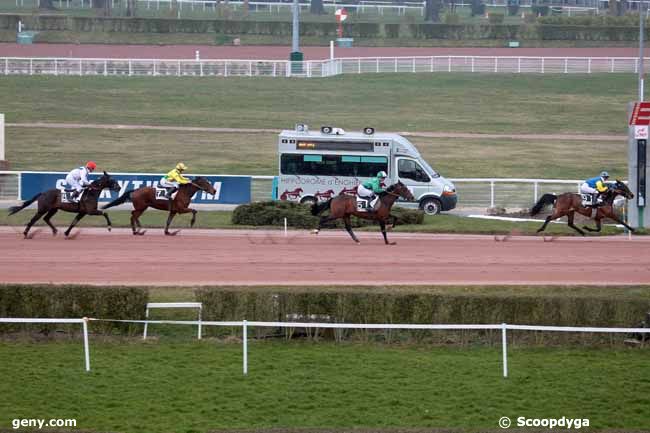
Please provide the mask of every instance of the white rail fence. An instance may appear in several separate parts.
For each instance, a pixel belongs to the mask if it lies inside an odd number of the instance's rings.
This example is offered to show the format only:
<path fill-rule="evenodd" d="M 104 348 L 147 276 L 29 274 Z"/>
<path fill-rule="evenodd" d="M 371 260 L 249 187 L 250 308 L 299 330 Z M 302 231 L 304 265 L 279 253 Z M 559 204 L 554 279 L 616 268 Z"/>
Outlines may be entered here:
<path fill-rule="evenodd" d="M 501 330 L 502 336 L 502 369 L 504 378 L 508 378 L 507 330 L 556 332 L 650 334 L 650 328 L 619 328 L 597 327 L 574 327 L 552 326 L 496 324 L 365 324 L 339 323 L 285 322 L 231 321 L 183 321 L 121 320 L 86 318 L 78 319 L 0 318 L 0 323 L 79 323 L 83 324 L 85 370 L 90 372 L 90 360 L 87 325 L 89 321 L 105 321 L 125 323 L 154 324 L 166 324 L 200 326 L 235 327 L 242 327 L 242 368 L 244 376 L 248 374 L 248 327 L 296 328 L 363 329 L 429 330 Z"/>
<path fill-rule="evenodd" d="M 547 74 L 638 73 L 638 58 L 626 57 L 537 57 L 515 56 L 418 56 L 414 57 L 375 57 L 341 58 L 296 62 L 283 60 L 189 59 L 140 59 L 0 57 L 0 75 L 106 76 L 195 77 L 287 77 L 318 78 L 347 74 L 388 73 L 433 73 L 454 72 L 477 73 L 524 73 Z"/>
<path fill-rule="evenodd" d="M 583 180 L 496 178 L 452 178 L 459 196 L 457 209 L 470 208 L 493 208 L 520 209 L 529 208 L 545 193 L 559 194 L 565 192 L 578 192 Z M 20 199 L 20 171 L 0 171 L 0 200 L 16 201 Z M 251 189 L 251 195 L 252 201 L 262 201 L 271 199 L 272 193 L 273 176 L 252 176 Z"/>

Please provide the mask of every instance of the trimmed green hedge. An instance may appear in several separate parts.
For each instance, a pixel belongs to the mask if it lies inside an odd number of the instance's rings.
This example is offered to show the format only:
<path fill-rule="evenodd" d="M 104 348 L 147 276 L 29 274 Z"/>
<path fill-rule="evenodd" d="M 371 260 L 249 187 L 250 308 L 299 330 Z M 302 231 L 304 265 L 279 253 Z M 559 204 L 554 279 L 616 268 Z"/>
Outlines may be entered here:
<path fill-rule="evenodd" d="M 196 290 L 196 297 L 204 306 L 204 319 L 209 320 L 227 321 L 245 319 L 251 321 L 324 321 L 354 323 L 376 323 L 495 324 L 499 323 L 568 326 L 636 326 L 650 308 L 650 300 L 624 299 L 617 297 L 587 297 L 583 295 L 567 296 L 525 296 L 487 295 L 476 293 L 459 294 L 433 293 L 390 293 L 380 288 L 347 290 L 327 289 L 306 292 L 268 289 L 249 289 L 201 288 Z M 469 331 L 447 333 L 426 331 L 398 332 L 393 331 L 390 335 L 421 339 L 425 334 L 428 339 L 443 342 L 450 338 L 455 342 L 460 335 L 473 334 Z M 386 331 L 371 332 L 347 330 L 338 334 L 336 338 L 366 338 L 370 335 L 386 337 Z M 546 342 L 555 341 L 561 342 L 576 339 L 575 335 L 540 333 Z M 493 332 L 473 332 L 474 338 L 483 341 L 498 341 Z M 586 336 L 592 341 L 609 341 L 611 336 L 603 334 Z M 539 335 L 522 333 L 521 341 L 540 341 Z M 259 338 L 278 331 L 266 328 L 254 330 Z M 318 273 L 318 267 L 316 262 L 313 270 Z M 586 340 L 581 334 L 580 341 Z"/>
<path fill-rule="evenodd" d="M 361 22 L 344 24 L 345 34 L 353 38 L 368 39 L 397 39 L 401 38 L 422 39 L 470 40 L 577 40 L 600 41 L 638 41 L 638 22 L 629 17 L 541 17 L 534 22 L 517 25 L 507 25 L 496 21 L 498 14 L 491 14 L 490 24 L 419 23 L 367 23 Z M 58 15 L 0 15 L 0 29 L 14 30 L 20 18 L 31 31 L 54 31 L 144 33 L 213 33 L 225 35 L 257 35 L 290 36 L 292 31 L 291 22 L 234 20 L 218 19 L 213 20 L 195 19 L 103 17 L 73 17 Z M 303 23 L 300 27 L 301 36 L 336 37 L 337 24 L 333 23 Z M 646 35 L 650 36 L 649 26 Z"/>
<path fill-rule="evenodd" d="M 317 228 L 319 217 L 311 215 L 311 206 L 287 201 L 268 201 L 264 202 L 256 202 L 238 206 L 232 213 L 232 223 L 236 225 L 265 226 L 283 226 L 286 217 L 288 227 L 299 228 Z M 424 215 L 423 211 L 394 207 L 391 211 L 391 215 L 397 217 L 396 224 L 422 224 L 424 220 Z M 353 227 L 358 227 L 376 224 L 376 222 L 353 217 L 352 222 Z M 324 227 L 343 227 L 343 222 L 335 221 Z"/>
<path fill-rule="evenodd" d="M 0 287 L 0 317 L 35 318 L 74 318 L 91 317 L 117 319 L 143 319 L 148 299 L 148 290 L 140 288 L 128 288 L 116 287 L 108 288 L 89 286 L 37 286 L 5 285 Z M 92 322 L 92 332 L 110 333 L 116 331 L 122 333 L 128 333 L 142 326 L 105 322 Z M 23 330 L 27 328 L 37 329 L 44 333 L 64 325 L 39 325 L 0 325 L 0 332 Z M 71 327 L 74 332 L 79 331 L 79 326 L 75 325 Z"/>

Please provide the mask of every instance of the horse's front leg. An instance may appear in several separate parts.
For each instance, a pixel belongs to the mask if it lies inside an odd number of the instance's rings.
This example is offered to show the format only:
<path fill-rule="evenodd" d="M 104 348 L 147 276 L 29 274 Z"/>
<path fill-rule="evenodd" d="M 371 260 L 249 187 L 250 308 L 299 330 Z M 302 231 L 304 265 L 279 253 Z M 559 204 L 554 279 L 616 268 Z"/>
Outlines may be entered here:
<path fill-rule="evenodd" d="M 88 215 L 97 216 L 102 216 L 105 218 L 107 225 L 107 230 L 110 232 L 112 229 L 112 225 L 109 217 L 108 214 L 100 210 L 96 210 L 88 212 Z"/>
<path fill-rule="evenodd" d="M 68 237 L 71 231 L 76 225 L 86 214 L 84 213 L 78 213 L 75 217 L 74 219 L 67 230 L 64 233 L 65 237 Z"/>
<path fill-rule="evenodd" d="M 379 220 L 380 228 L 386 245 L 394 245 L 397 243 L 393 242 L 389 242 L 387 238 L 386 228 L 386 224 L 385 220 Z"/>
<path fill-rule="evenodd" d="M 585 236 L 585 232 L 581 230 L 581 229 L 574 225 L 574 216 L 575 212 L 574 211 L 570 211 L 567 216 L 568 222 L 568 226 L 572 228 L 582 235 L 583 236 Z"/>
<path fill-rule="evenodd" d="M 173 219 L 177 212 L 172 210 L 169 214 L 164 231 L 165 235 L 174 235 L 178 234 L 181 230 L 175 230 L 177 231 L 171 232 L 170 233 L 169 228 Z"/>
<path fill-rule="evenodd" d="M 609 218 L 613 220 L 617 223 L 622 225 L 626 228 L 631 232 L 633 233 L 635 232 L 634 228 L 631 227 L 624 222 L 618 218 L 612 213 L 612 214 L 608 216 Z"/>
<path fill-rule="evenodd" d="M 583 228 L 584 229 L 590 232 L 600 232 L 602 227 L 601 226 L 601 219 L 597 219 L 595 220 L 596 224 L 596 228 L 594 229 L 585 225 Z"/>

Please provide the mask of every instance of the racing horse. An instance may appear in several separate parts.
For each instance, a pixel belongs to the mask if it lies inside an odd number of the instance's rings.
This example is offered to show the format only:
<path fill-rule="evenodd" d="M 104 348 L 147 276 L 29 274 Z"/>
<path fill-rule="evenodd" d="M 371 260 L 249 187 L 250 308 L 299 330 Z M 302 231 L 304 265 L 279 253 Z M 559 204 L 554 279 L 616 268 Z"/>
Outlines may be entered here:
<path fill-rule="evenodd" d="M 352 230 L 351 223 L 351 217 L 352 215 L 365 219 L 378 221 L 380 226 L 383 237 L 386 244 L 394 245 L 396 242 L 389 242 L 387 238 L 386 229 L 386 223 L 392 217 L 390 214 L 391 209 L 396 200 L 400 197 L 410 201 L 415 200 L 409 189 L 402 182 L 397 182 L 389 187 L 383 192 L 379 194 L 379 206 L 373 212 L 361 211 L 357 210 L 357 201 L 356 196 L 346 195 L 339 195 L 322 203 L 314 203 L 311 209 L 311 213 L 315 216 L 319 215 L 326 210 L 330 210 L 329 215 L 321 217 L 319 221 L 318 228 L 312 232 L 317 235 L 324 223 L 342 218 L 347 231 L 356 243 L 360 242 Z"/>
<path fill-rule="evenodd" d="M 189 207 L 193 195 L 199 190 L 215 195 L 216 191 L 212 184 L 204 177 L 197 177 L 190 182 L 179 186 L 178 191 L 171 202 L 167 198 L 161 199 L 156 199 L 156 189 L 153 187 L 143 187 L 125 192 L 122 196 L 102 207 L 102 209 L 105 209 L 122 204 L 130 200 L 132 202 L 134 209 L 131 214 L 131 224 L 133 235 L 144 235 L 147 230 L 142 230 L 139 218 L 147 208 L 152 207 L 159 210 L 169 211 L 169 214 L 164 231 L 166 235 L 176 235 L 180 230 L 170 232 L 169 228 L 173 219 L 176 214 L 181 214 L 192 212 L 192 216 L 190 227 L 194 226 L 197 211 Z"/>
<path fill-rule="evenodd" d="M 632 232 L 635 231 L 615 215 L 613 203 L 615 198 L 620 195 L 628 199 L 634 198 L 634 194 L 630 190 L 626 184 L 617 179 L 603 195 L 603 203 L 599 208 L 586 207 L 582 205 L 581 195 L 576 193 L 564 193 L 558 196 L 551 194 L 544 194 L 533 207 L 530 212 L 531 216 L 535 216 L 547 205 L 553 204 L 553 213 L 547 217 L 544 223 L 537 231 L 538 233 L 543 231 L 550 221 L 551 221 L 567 215 L 568 225 L 579 233 L 584 236 L 585 232 L 574 225 L 574 215 L 576 212 L 590 218 L 594 219 L 596 223 L 596 229 L 587 226 L 583 226 L 584 229 L 591 232 L 600 232 L 601 228 L 601 220 L 605 218 L 609 218 L 622 225 Z"/>
<path fill-rule="evenodd" d="M 120 187 L 117 181 L 113 179 L 104 171 L 102 176 L 98 179 L 93 181 L 83 192 L 78 202 L 62 202 L 61 191 L 58 189 L 51 189 L 37 194 L 29 200 L 20 205 L 9 208 L 9 215 L 13 215 L 36 201 L 38 206 L 37 211 L 33 218 L 28 223 L 23 233 L 25 238 L 29 238 L 28 234 L 32 226 L 44 215 L 44 220 L 52 230 L 53 235 L 56 235 L 58 231 L 55 226 L 51 223 L 50 219 L 60 210 L 77 214 L 68 228 L 64 233 L 66 238 L 74 226 L 86 215 L 101 215 L 106 219 L 108 231 L 111 231 L 111 222 L 107 214 L 97 209 L 98 199 L 102 191 L 107 188 L 115 192 L 120 192 Z"/>

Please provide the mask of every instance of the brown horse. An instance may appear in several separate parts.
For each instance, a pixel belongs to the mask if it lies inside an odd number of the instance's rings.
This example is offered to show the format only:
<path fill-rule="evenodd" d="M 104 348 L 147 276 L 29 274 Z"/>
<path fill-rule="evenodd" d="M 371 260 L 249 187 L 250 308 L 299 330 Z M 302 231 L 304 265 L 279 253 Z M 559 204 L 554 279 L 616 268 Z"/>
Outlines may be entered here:
<path fill-rule="evenodd" d="M 38 194 L 26 201 L 21 205 L 9 208 L 9 215 L 13 215 L 38 200 L 38 208 L 36 213 L 27 225 L 23 233 L 25 238 L 29 238 L 28 233 L 32 226 L 45 214 L 44 220 L 52 230 L 54 236 L 58 231 L 50 221 L 52 217 L 59 210 L 76 213 L 78 213 L 69 227 L 64 233 L 66 238 L 74 226 L 86 215 L 101 215 L 106 219 L 108 231 L 111 231 L 111 222 L 107 214 L 97 209 L 97 205 L 99 196 L 102 191 L 107 188 L 116 192 L 120 192 L 120 187 L 117 181 L 113 179 L 104 171 L 103 175 L 98 179 L 92 182 L 83 192 L 78 203 L 62 203 L 61 198 L 61 191 L 58 189 L 52 189 Z"/>
<path fill-rule="evenodd" d="M 319 215 L 327 209 L 331 210 L 329 215 L 321 217 L 319 223 L 318 228 L 314 231 L 315 235 L 319 232 L 324 223 L 342 218 L 345 224 L 345 228 L 352 238 L 356 243 L 360 242 L 355 235 L 352 230 L 350 217 L 353 215 L 365 219 L 378 221 L 386 244 L 394 245 L 394 242 L 389 243 L 386 232 L 386 223 L 391 218 L 390 211 L 396 200 L 400 197 L 410 201 L 415 200 L 409 189 L 403 183 L 399 182 L 387 188 L 385 192 L 379 194 L 379 204 L 374 211 L 370 212 L 357 210 L 356 196 L 344 195 L 340 195 L 329 200 L 323 203 L 316 203 L 312 205 L 311 211 L 314 216 Z"/>
<path fill-rule="evenodd" d="M 551 194 L 544 194 L 534 206 L 531 210 L 531 216 L 537 215 L 546 205 L 553 204 L 553 211 L 551 215 L 547 217 L 544 223 L 537 231 L 538 233 L 544 230 L 549 222 L 564 216 L 567 216 L 569 226 L 584 236 L 585 232 L 573 224 L 574 220 L 574 215 L 576 212 L 590 218 L 596 220 L 596 229 L 585 226 L 582 227 L 591 232 L 600 232 L 601 228 L 601 220 L 605 218 L 609 218 L 624 226 L 630 231 L 634 232 L 634 230 L 616 216 L 614 212 L 613 203 L 615 198 L 620 195 L 627 199 L 631 199 L 635 196 L 623 182 L 616 180 L 616 183 L 610 186 L 607 192 L 603 193 L 603 204 L 597 208 L 587 207 L 581 205 L 581 195 L 576 193 L 565 193 L 558 196 Z M 591 214 L 595 211 L 594 215 Z"/>
<path fill-rule="evenodd" d="M 128 191 L 117 199 L 102 207 L 102 209 L 107 209 L 111 207 L 119 205 L 128 201 L 132 201 L 134 209 L 132 212 L 131 221 L 132 231 L 134 235 L 143 235 L 147 231 L 142 229 L 139 218 L 149 206 L 159 210 L 169 211 L 169 214 L 164 231 L 166 235 L 176 235 L 180 230 L 170 232 L 169 227 L 175 215 L 192 212 L 191 227 L 195 224 L 197 210 L 189 208 L 193 195 L 199 190 L 215 195 L 216 191 L 211 183 L 204 177 L 196 177 L 191 183 L 180 185 L 177 193 L 171 203 L 168 199 L 157 199 L 155 195 L 156 192 L 154 187 L 142 187 L 135 190 Z"/>

